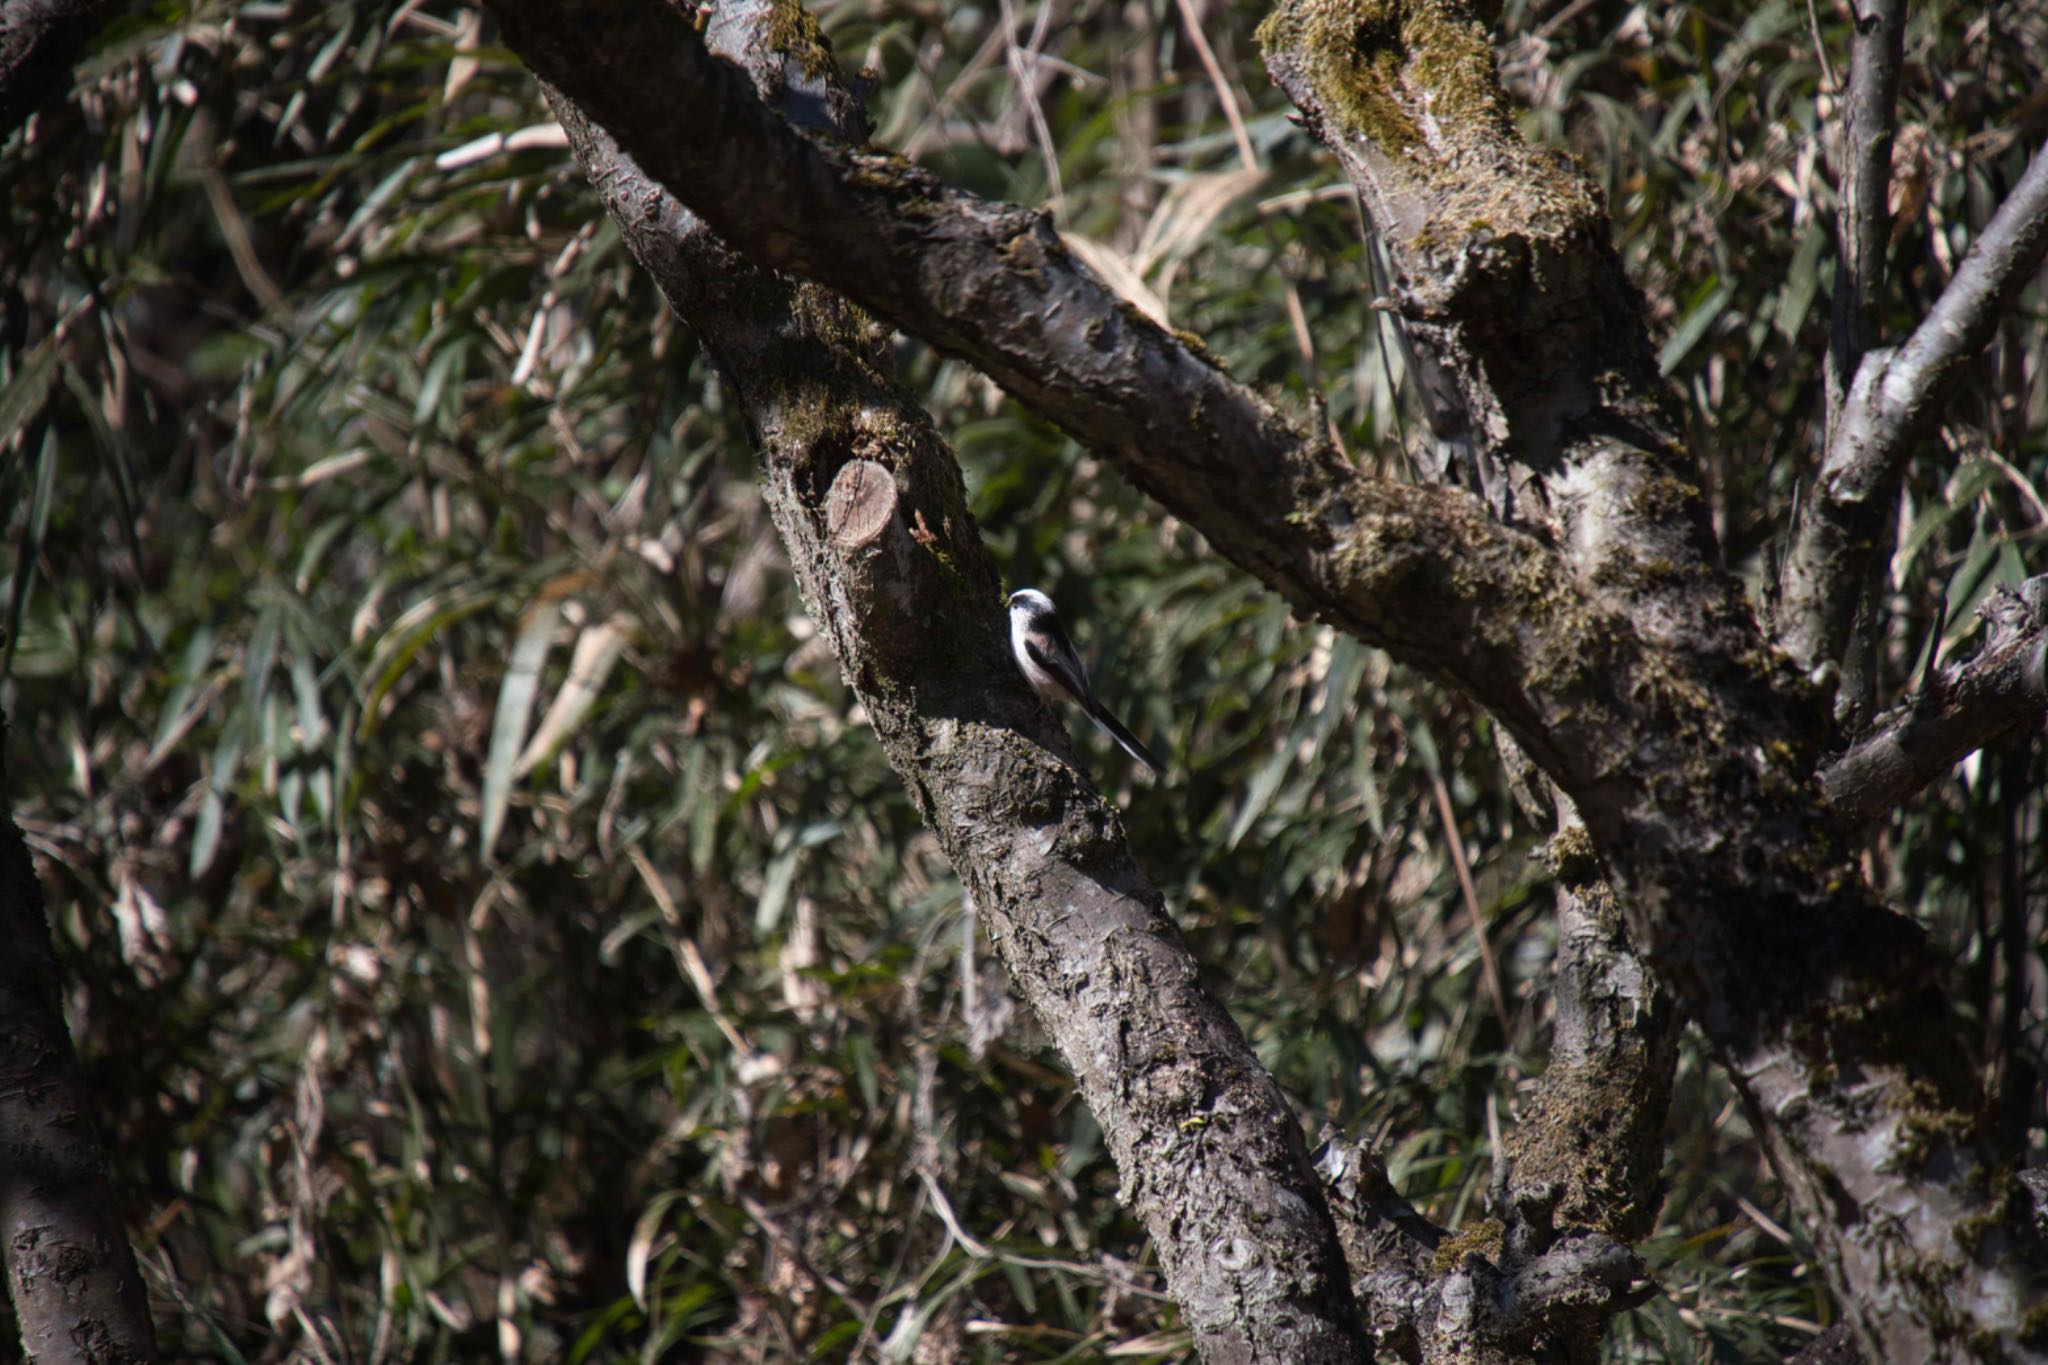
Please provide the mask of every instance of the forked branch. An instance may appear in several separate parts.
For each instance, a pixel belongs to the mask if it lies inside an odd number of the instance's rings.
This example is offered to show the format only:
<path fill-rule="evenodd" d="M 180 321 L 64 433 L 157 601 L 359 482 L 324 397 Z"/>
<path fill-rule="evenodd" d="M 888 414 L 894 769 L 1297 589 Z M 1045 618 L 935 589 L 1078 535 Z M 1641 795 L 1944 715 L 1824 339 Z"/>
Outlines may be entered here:
<path fill-rule="evenodd" d="M 1990 628 L 1986 642 L 1969 662 L 1933 672 L 1929 685 L 1877 721 L 1870 731 L 1821 771 L 1839 829 L 1854 834 L 1886 816 L 1917 791 L 1945 774 L 1967 755 L 2048 717 L 2048 574 L 2028 580 L 2018 591 L 2000 588 L 1978 611 Z"/>
<path fill-rule="evenodd" d="M 1204 986 L 1194 960 L 1126 842 L 1118 816 L 1075 766 L 1059 725 L 1034 698 L 1009 658 L 997 573 L 967 509 L 960 470 L 927 416 L 905 399 L 891 377 L 885 333 L 822 287 L 786 282 L 742 259 L 638 167 L 571 99 L 548 91 L 579 160 L 637 257 L 717 359 L 756 433 L 763 489 L 808 607 L 830 640 L 882 746 L 961 877 L 1016 984 L 1065 1058 L 1118 1163 L 1124 1199 L 1150 1231 L 1170 1288 L 1207 1359 L 1354 1362 L 1369 1358 L 1342 1255 L 1294 1113 L 1224 1008 Z M 769 27 L 770 5 L 721 3 L 708 37 L 737 58 L 776 104 L 817 114 L 839 91 L 823 51 Z"/>
<path fill-rule="evenodd" d="M 1860 585 L 1913 445 L 1928 432 L 1968 362 L 1989 343 L 2002 317 L 2037 272 L 2048 249 L 2048 147 L 2036 152 L 2024 176 L 1972 245 L 1947 288 L 1909 338 L 1896 349 L 1871 349 L 1860 361 L 1810 495 L 1805 499 L 1782 573 L 1777 642 L 1803 670 L 1839 662 L 1861 600 Z"/>

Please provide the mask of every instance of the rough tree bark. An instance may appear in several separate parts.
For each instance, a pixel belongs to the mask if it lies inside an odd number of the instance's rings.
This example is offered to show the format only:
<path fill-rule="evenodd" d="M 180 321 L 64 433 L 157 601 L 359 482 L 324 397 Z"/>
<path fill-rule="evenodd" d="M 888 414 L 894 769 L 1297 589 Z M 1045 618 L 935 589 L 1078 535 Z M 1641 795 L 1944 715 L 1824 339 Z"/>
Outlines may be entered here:
<path fill-rule="evenodd" d="M 1010 661 L 998 574 L 979 538 L 950 449 L 892 380 L 884 331 L 819 286 L 792 286 L 740 258 L 640 171 L 572 102 L 549 92 L 576 154 L 641 262 L 706 345 L 739 398 L 760 451 L 764 491 L 810 611 L 831 640 L 887 754 L 950 857 L 1016 984 L 1069 1064 L 1123 1176 L 1122 1195 L 1151 1232 L 1170 1286 L 1207 1360 L 1341 1362 L 1369 1360 L 1334 1230 L 1295 1115 L 1224 1009 L 1201 983 L 1196 965 L 1125 840 L 1119 818 L 1075 765 L 1060 722 L 1035 699 Z M 786 114 L 858 135 L 857 111 L 824 75 L 829 58 L 804 26 L 776 29 L 770 5 L 721 4 L 707 37 L 746 66 Z"/>
<path fill-rule="evenodd" d="M 1935 670 L 1926 686 L 1894 710 L 1877 718 L 1867 732 L 1820 773 L 1839 828 L 1847 834 L 1862 830 L 1970 754 L 2040 722 L 2048 712 L 2048 574 L 2027 580 L 2018 590 L 1999 588 L 1978 610 L 1989 629 L 1986 641 L 1969 661 Z"/>
<path fill-rule="evenodd" d="M 1634 935 L 1729 1066 L 1867 1352 L 1891 1360 L 2039 1350 L 2048 1344 L 2030 1306 L 2041 1282 L 2042 1246 L 2018 1224 L 2009 1171 L 1981 1132 L 1977 1088 L 1950 1053 L 1929 957 L 1913 928 L 1874 905 L 1817 823 L 1809 749 L 1752 784 L 1732 751 L 1783 746 L 1788 719 L 1826 734 L 1812 696 L 1766 658 L 1755 622 L 1717 567 L 1689 455 L 1672 438 L 1637 304 L 1606 241 L 1606 219 L 1582 174 L 1515 136 L 1483 33 L 1458 5 L 1290 1 L 1265 27 L 1269 67 L 1346 167 L 1386 238 L 1399 282 L 1397 300 L 1420 349 L 1474 420 L 1474 436 L 1526 491 L 1519 512 L 1545 532 L 1582 586 L 1625 616 L 1690 685 L 1714 691 L 1709 728 L 1664 757 L 1678 760 L 1656 798 L 1666 816 L 1687 809 L 1709 824 L 1656 855 L 1668 876 L 1644 875 L 1639 851 L 1614 842 L 1595 809 L 1586 818 L 1621 891 Z M 1996 245 L 1966 288 L 1979 299 L 2010 299 L 2031 240 L 2027 194 L 1985 234 Z M 1984 336 L 1932 327 L 1947 340 L 1911 372 L 1931 377 Z M 1923 414 L 1941 391 L 1932 378 L 1898 409 Z M 1774 926 L 1758 913 L 1796 916 L 1796 927 Z"/>
<path fill-rule="evenodd" d="M 108 1184 L 104 1156 L 92 1122 L 93 1102 L 78 1070 L 59 1001 L 57 969 L 40 892 L 26 844 L 14 822 L 4 768 L 0 763 L 0 1106 L 0 1244 L 25 1355 L 32 1361 L 126 1364 L 156 1360 L 153 1326 L 133 1257 Z"/>
<path fill-rule="evenodd" d="M 1802 511 L 1781 577 L 1778 642 L 1803 669 L 1822 670 L 1838 662 L 1849 636 L 1867 567 L 1885 538 L 1883 528 L 1912 448 L 1929 430 L 1968 363 L 1990 342 L 2002 317 L 2038 270 L 2048 249 L 2048 149 L 2043 149 L 1970 249 L 1933 310 L 1899 347 L 1871 349 L 1861 356 L 1837 420 L 1831 426 L 1821 468 Z"/>
<path fill-rule="evenodd" d="M 999 639 L 989 678 L 950 653 L 940 660 L 914 655 L 933 639 L 977 639 L 1001 620 L 983 593 L 934 597 L 924 562 L 936 553 L 949 572 L 993 582 L 958 495 L 958 472 L 926 419 L 889 386 L 876 333 L 840 300 L 813 285 L 792 289 L 739 259 L 654 184 L 561 92 L 548 92 L 573 146 L 640 258 L 732 378 L 760 438 L 769 495 L 804 586 L 901 772 L 956 859 L 1018 983 L 1068 1057 L 1113 1142 L 1129 1197 L 1158 1238 L 1170 1282 L 1208 1359 L 1317 1359 L 1362 1347 L 1360 1320 L 1341 1294 L 1345 1266 L 1317 1259 L 1300 1283 L 1334 1289 L 1321 1304 L 1285 1290 L 1287 1261 L 1328 1257 L 1327 1208 L 1297 1162 L 1299 1139 L 1282 1101 L 1218 1007 L 1194 986 L 1194 967 L 1132 867 L 1115 871 L 1126 909 L 1079 916 L 1068 859 L 1056 842 L 1008 828 L 1045 804 L 1044 778 L 947 756 L 929 733 L 933 718 L 899 699 L 1020 695 Z M 1351 1260 L 1351 1279 L 1369 1299 L 1375 1336 L 1434 1360 L 1508 1360 L 1595 1323 L 1646 1294 L 1641 1260 L 1598 1230 L 1556 1230 L 1548 1217 L 1556 1196 L 1542 1193 L 1507 1214 L 1508 1249 L 1433 1265 L 1390 1299 L 1384 1261 Z M 858 131 L 858 118 L 806 25 L 773 23 L 774 6 L 723 5 L 707 33 L 712 47 L 732 55 L 793 124 Z M 1148 1100 L 1144 1040 L 1164 1037 L 1183 1060 L 1209 1053 L 1213 1097 L 1191 1121 Z M 1379 1169 L 1370 1154 L 1332 1143 L 1319 1166 L 1356 1221 L 1358 1172 Z M 1075 967 L 1106 956 L 1097 933 L 1106 921 L 1110 940 L 1144 945 L 1150 976 Z M 955 490 L 940 512 L 895 507 L 906 474 L 919 486 Z M 848 529 L 891 546 L 888 555 L 846 558 Z M 1443 1236 L 1411 1211 L 1400 1226 L 1430 1251 Z M 1089 833 L 1109 863 L 1129 859 L 1111 827 Z M 1075 975 L 1148 986 L 1075 995 Z M 945 704 L 938 705 L 951 746 L 972 745 Z M 974 839 L 962 841 L 958 811 L 973 810 Z M 1210 1035 L 1201 1048 L 1190 1048 L 1190 1016 Z M 1220 1217 L 1219 1182 L 1242 1207 Z M 938 550 L 930 526 L 952 527 Z M 991 880 L 992 857 L 1013 869 Z M 1058 793 L 1055 809 L 1083 798 Z"/>
<path fill-rule="evenodd" d="M 1719 559 L 1691 465 L 1650 360 L 1639 304 L 1606 243 L 1605 212 L 1574 166 L 1517 138 L 1482 30 L 1452 4 L 1288 3 L 1266 28 L 1269 66 L 1350 171 L 1387 238 L 1400 276 L 1397 304 L 1469 423 L 1469 441 L 1514 480 L 1506 526 L 1473 497 L 1368 480 L 1173 338 L 1121 308 L 1036 216 L 971 200 L 893 159 L 807 139 L 777 119 L 677 16 L 658 4 L 603 0 L 568 16 L 538 0 L 495 0 L 508 39 L 535 70 L 564 89 L 659 181 L 757 259 L 829 283 L 882 317 L 984 367 L 1024 402 L 1091 445 L 1292 603 L 1463 687 L 1489 706 L 1577 806 L 1638 942 L 1728 1066 L 1867 1351 L 1891 1360 L 2040 1352 L 2048 1325 L 2033 1308 L 2044 1258 L 2006 1166 L 1986 1140 L 1921 932 L 1877 903 L 1835 846 L 1817 769 L 1827 731 L 1825 697 L 1769 646 Z M 1996 279 L 1971 295 L 1996 303 L 2033 238 L 2020 230 Z M 1970 342 L 1964 328 L 1916 373 Z"/>

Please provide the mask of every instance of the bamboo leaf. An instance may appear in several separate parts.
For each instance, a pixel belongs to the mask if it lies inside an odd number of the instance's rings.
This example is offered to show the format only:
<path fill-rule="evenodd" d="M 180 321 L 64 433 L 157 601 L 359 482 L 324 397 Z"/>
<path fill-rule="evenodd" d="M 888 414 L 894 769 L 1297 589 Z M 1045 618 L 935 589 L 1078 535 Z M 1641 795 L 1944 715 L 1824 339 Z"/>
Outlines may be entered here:
<path fill-rule="evenodd" d="M 542 762 L 552 757 L 587 717 L 619 661 L 630 634 L 630 621 L 624 617 L 616 617 L 585 628 L 578 636 L 566 678 L 515 764 L 511 775 L 521 778 Z"/>
<path fill-rule="evenodd" d="M 513 782 L 522 771 L 516 762 L 538 688 L 541 671 L 557 637 L 561 612 L 559 600 L 541 600 L 531 608 L 516 640 L 500 688 L 482 784 L 480 838 L 484 859 L 491 860 L 502 827 Z"/>

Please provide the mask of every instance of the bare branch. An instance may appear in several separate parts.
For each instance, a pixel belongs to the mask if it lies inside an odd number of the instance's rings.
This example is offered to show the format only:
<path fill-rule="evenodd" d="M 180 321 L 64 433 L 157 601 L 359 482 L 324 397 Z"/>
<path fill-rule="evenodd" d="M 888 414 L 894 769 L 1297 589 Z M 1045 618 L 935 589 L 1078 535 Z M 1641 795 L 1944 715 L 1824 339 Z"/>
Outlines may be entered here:
<path fill-rule="evenodd" d="M 1342 1141 L 1333 1131 L 1325 1129 L 1315 1160 L 1350 1268 L 1354 1293 L 1377 1348 L 1410 1360 L 1419 1358 L 1421 1325 L 1433 1314 L 1435 1296 L 1429 1273 L 1430 1258 L 1444 1239 L 1444 1233 L 1420 1214 L 1393 1188 L 1382 1159 L 1365 1143 Z"/>
<path fill-rule="evenodd" d="M 1839 828 L 1852 834 L 1879 820 L 1918 790 L 1947 773 L 1960 759 L 2048 716 L 2048 574 L 2027 581 L 2018 592 L 2002 588 L 1978 610 L 1991 627 L 1987 642 L 1969 662 L 1940 671 L 1928 686 L 1889 715 L 1878 719 L 1871 731 L 1820 771 Z"/>
<path fill-rule="evenodd" d="M 1814 486 L 1805 503 L 1782 574 L 1777 644 L 1802 668 L 1810 671 L 1841 659 L 1861 596 L 1858 589 L 1911 449 L 1939 413 L 1966 363 L 1990 341 L 2004 312 L 2037 272 L 2048 249 L 2048 148 L 2043 148 L 1968 252 L 1937 304 L 1897 350 L 1874 350 L 1862 357 Z"/>
<path fill-rule="evenodd" d="M 1208 1359 L 1345 1362 L 1369 1359 L 1340 1249 L 1294 1114 L 1225 1010 L 1201 984 L 1197 966 L 1125 841 L 1118 817 L 1073 764 L 1061 727 L 1031 695 L 1008 657 L 996 571 L 972 523 L 957 466 L 925 414 L 904 402 L 890 380 L 883 332 L 819 286 L 791 286 L 740 259 L 635 165 L 574 103 L 548 92 L 576 153 L 638 258 L 718 359 L 757 435 L 766 496 L 809 607 L 833 643 L 886 751 L 951 858 L 1015 981 L 1068 1062 L 1119 1166 L 1123 1196 L 1151 1232 L 1172 1291 Z M 710 36 L 715 47 L 742 53 L 757 79 L 798 103 L 823 64 L 800 34 L 763 44 L 769 5 L 721 4 Z"/>
<path fill-rule="evenodd" d="M 1837 259 L 1827 373 L 1828 431 L 1836 425 L 1855 369 L 1870 346 L 1883 283 L 1889 234 L 1888 200 L 1904 27 L 1904 0 L 1858 0 L 1855 6 L 1842 150 L 1838 164 Z"/>
<path fill-rule="evenodd" d="M 1448 1236 L 1421 1216 L 1393 1189 L 1382 1161 L 1364 1144 L 1338 1141 L 1328 1132 L 1316 1160 L 1353 1270 L 1355 1290 L 1380 1349 L 1430 1365 L 1491 1365 L 1531 1359 L 1582 1359 L 1595 1350 L 1606 1319 L 1637 1305 L 1654 1292 L 1644 1262 L 1617 1239 L 1597 1229 L 1555 1227 L 1559 1190 L 1549 1185 L 1525 1186 L 1512 1195 L 1498 1218 L 1481 1219 Z"/>

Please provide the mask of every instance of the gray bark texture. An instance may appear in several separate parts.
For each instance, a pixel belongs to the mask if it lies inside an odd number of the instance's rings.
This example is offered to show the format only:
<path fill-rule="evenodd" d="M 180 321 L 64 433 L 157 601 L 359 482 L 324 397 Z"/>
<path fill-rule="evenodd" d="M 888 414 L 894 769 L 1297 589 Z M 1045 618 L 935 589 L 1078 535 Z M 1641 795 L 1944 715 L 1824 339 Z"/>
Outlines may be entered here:
<path fill-rule="evenodd" d="M 1866 1353 L 1876 1359 L 2040 1358 L 2048 1342 L 2038 1304 L 2047 1260 L 1983 1123 L 1980 1090 L 1961 1062 L 1924 934 L 1877 901 L 1840 850 L 1818 769 L 1829 736 L 1827 694 L 1769 644 L 1719 557 L 1699 488 L 1596 194 L 1572 162 L 1517 136 L 1484 32 L 1459 5 L 1318 0 L 1283 3 L 1263 31 L 1269 67 L 1350 174 L 1385 240 L 1397 275 L 1393 301 L 1442 402 L 1461 414 L 1465 491 L 1372 480 L 1173 336 L 1135 315 L 1065 251 L 1041 216 L 963 196 L 903 161 L 808 135 L 787 122 L 674 11 L 648 0 L 593 0 L 570 13 L 540 0 L 494 0 L 508 43 L 667 190 L 758 264 L 802 274 L 983 370 L 1102 456 L 1296 606 L 1459 686 L 1488 706 L 1574 805 L 1634 943 L 1728 1067 Z M 877 729 L 981 904 L 1005 889 L 1062 898 L 1088 880 L 1120 894 L 1104 907 L 1157 904 L 1127 873 L 1050 871 L 1037 860 L 1092 849 L 1102 822 L 1062 806 L 1059 830 L 1032 847 L 992 823 L 1014 785 L 1043 788 L 1034 750 L 984 747 L 972 725 L 1018 726 L 1001 701 L 992 583 L 975 578 L 953 476 L 892 454 L 897 436 L 858 424 L 814 433 L 796 397 L 763 448 L 800 579 L 834 624 L 849 675 L 878 698 Z M 855 558 L 829 513 L 842 468 L 855 456 L 882 465 L 944 551 L 958 599 L 989 613 L 945 667 L 892 699 L 876 679 L 929 667 L 930 632 L 872 605 L 891 578 L 928 567 L 876 511 L 876 559 Z M 2033 240 L 2025 188 L 1986 234 L 1988 264 L 1963 269 L 1904 374 L 1936 375 L 1971 347 L 1975 321 L 2009 297 Z M 1459 1242 L 1450 1264 L 1493 1267 L 1437 1300 L 1437 1314 L 1478 1322 L 1506 1291 L 1503 1264 L 1533 1268 L 1567 1182 L 1512 1192 L 1496 1260 Z M 1154 1070 L 1146 1051 L 1072 1058 L 1091 1101 L 1123 1099 Z M 1073 964 L 998 926 L 996 934 L 1020 979 Z M 1185 1130 L 1126 1137 L 1136 1160 L 1177 1152 Z M 1893 429 L 1909 435 L 1943 388 L 1930 379 Z M 614 202 L 622 221 L 662 211 L 645 192 Z M 1154 1192 L 1125 1164 L 1134 1199 Z M 866 474 L 845 498 L 868 505 Z M 826 442 L 825 456 L 777 456 Z M 1594 1276 L 1580 1291 L 1616 1296 Z"/>
<path fill-rule="evenodd" d="M 1947 772 L 1969 754 L 2031 727 L 2038 729 L 2048 710 L 2048 574 L 2027 580 L 2018 590 L 1999 587 L 1977 610 L 1989 628 L 1986 641 L 1970 660 L 1933 671 L 1925 687 L 1894 711 L 1878 717 L 1865 734 L 1820 773 L 1840 830 L 1855 833 L 1884 816 L 1911 794 Z"/>
<path fill-rule="evenodd" d="M 112 9 L 111 0 L 0 0 L 0 144 L 43 103 L 69 82 L 73 60 Z"/>
<path fill-rule="evenodd" d="M 1828 733 L 1819 698 L 1782 667 L 1716 562 L 1689 455 L 1675 439 L 1636 301 L 1607 242 L 1606 216 L 1581 171 L 1515 135 L 1484 33 L 1458 5 L 1291 0 L 1264 27 L 1269 67 L 1349 173 L 1386 240 L 1396 275 L 1395 302 L 1418 349 L 1470 414 L 1472 440 L 1518 492 L 1512 513 L 1554 546 L 1578 588 L 1624 619 L 1657 663 L 1645 671 L 1693 699 L 1682 730 L 1643 726 L 1641 698 L 1612 719 L 1654 752 L 1635 796 L 1581 785 L 1524 744 L 1577 803 L 1638 945 L 1731 1072 L 1866 1351 L 1883 1359 L 2033 1356 L 2048 1346 L 2031 1308 L 2042 1288 L 2043 1247 L 2012 1218 L 2011 1180 L 1981 1126 L 1981 1094 L 1943 1041 L 1951 1036 L 1918 928 L 1878 905 L 1833 844 L 1816 782 L 1816 739 Z M 2006 276 L 1965 288 L 1989 301 L 2019 285 Z M 2031 248 L 2029 232 L 2008 225 L 2002 261 Z"/>
<path fill-rule="evenodd" d="M 1828 426 L 1831 431 L 1840 416 L 1853 373 L 1869 347 L 1882 292 L 1890 224 L 1888 200 L 1904 29 L 1905 0 L 1862 0 L 1857 4 L 1841 135 L 1833 158 L 1838 197 L 1837 263 L 1832 304 L 1827 379 Z"/>
<path fill-rule="evenodd" d="M 0 1104 L 0 1247 L 25 1356 L 31 1361 L 125 1365 L 156 1360 L 155 1339 L 147 1302 L 108 1181 L 104 1156 L 93 1122 L 93 1104 L 76 1063 L 57 992 L 58 971 L 35 872 L 0 776 Z"/>
<path fill-rule="evenodd" d="M 1556 1015 L 1550 1057 L 1507 1140 L 1511 1190 L 1551 1188 L 1556 1218 L 1566 1224 L 1600 1229 L 1624 1241 L 1636 1241 L 1653 1230 L 1662 1195 L 1663 1135 L 1682 1023 L 1672 1002 L 1630 943 L 1624 919 L 1583 828 L 1572 824 L 1552 841 L 1550 857 L 1559 882 L 1558 948 L 1553 970 Z"/>
<path fill-rule="evenodd" d="M 1010 659 L 999 577 L 979 538 L 950 449 L 890 377 L 885 332 L 821 287 L 790 284 L 740 257 L 641 171 L 569 98 L 548 92 L 580 163 L 675 310 L 700 336 L 738 395 L 757 440 L 765 495 L 810 611 L 831 640 L 885 750 L 955 866 L 1014 981 L 1068 1063 L 1122 1173 L 1121 1195 L 1150 1230 L 1170 1287 L 1208 1361 L 1352 1362 L 1370 1359 L 1331 1220 L 1295 1114 L 1213 994 L 1127 844 L 1117 814 L 1074 763 L 1061 723 L 1032 694 Z M 769 5 L 721 4 L 707 38 L 742 64 L 791 120 L 858 136 L 858 113 L 827 74 L 830 60 L 804 26 L 776 29 Z"/>

